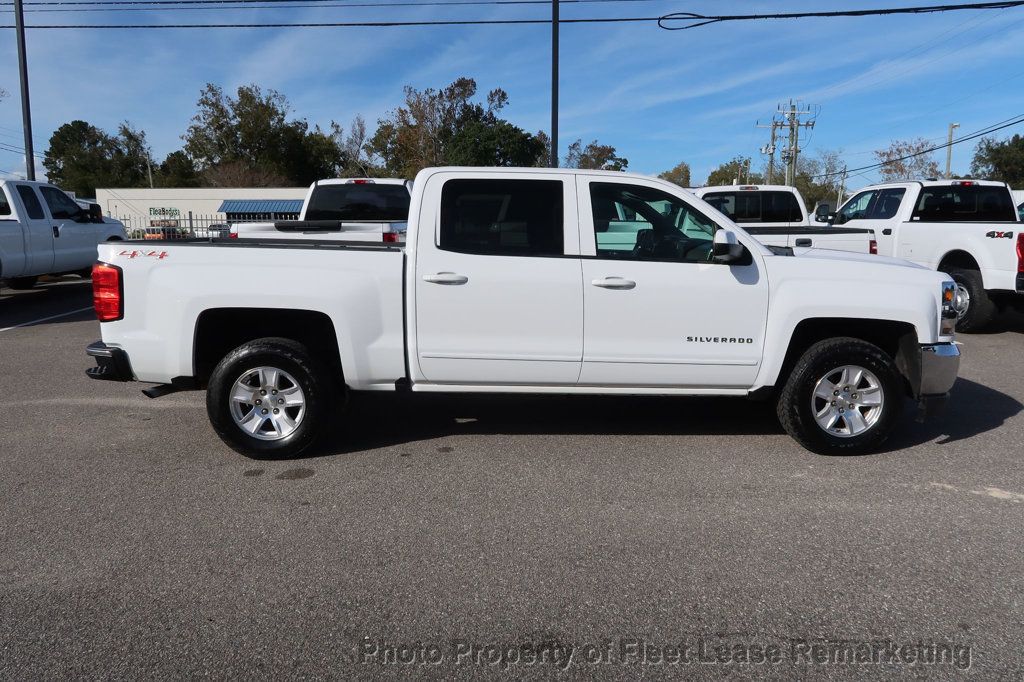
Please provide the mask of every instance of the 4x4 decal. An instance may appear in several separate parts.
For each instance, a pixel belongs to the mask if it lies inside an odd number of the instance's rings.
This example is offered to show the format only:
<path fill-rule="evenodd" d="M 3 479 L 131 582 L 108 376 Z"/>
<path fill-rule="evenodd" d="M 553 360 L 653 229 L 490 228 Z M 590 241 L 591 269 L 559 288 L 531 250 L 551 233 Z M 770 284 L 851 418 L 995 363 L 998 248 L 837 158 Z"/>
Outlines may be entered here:
<path fill-rule="evenodd" d="M 995 231 L 990 231 L 985 234 L 986 237 L 991 238 L 1003 238 L 1012 239 L 1014 235 L 1013 231 L 1009 232 Z"/>

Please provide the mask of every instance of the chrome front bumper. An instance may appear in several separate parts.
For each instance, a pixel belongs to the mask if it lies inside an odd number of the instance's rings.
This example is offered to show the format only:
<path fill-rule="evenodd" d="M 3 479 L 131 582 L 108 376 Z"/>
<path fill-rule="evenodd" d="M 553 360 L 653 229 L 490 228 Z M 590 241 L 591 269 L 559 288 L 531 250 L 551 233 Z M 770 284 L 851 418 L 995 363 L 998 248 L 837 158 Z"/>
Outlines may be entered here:
<path fill-rule="evenodd" d="M 949 393 L 957 378 L 960 361 L 959 348 L 953 343 L 920 345 L 920 373 L 916 393 L 918 401 L 918 418 L 920 419 L 937 414 L 943 409 L 948 399 Z"/>
<path fill-rule="evenodd" d="M 951 389 L 957 378 L 960 361 L 960 355 L 959 348 L 953 343 L 938 344 L 921 346 L 921 375 L 918 396 L 940 395 L 947 394 Z"/>

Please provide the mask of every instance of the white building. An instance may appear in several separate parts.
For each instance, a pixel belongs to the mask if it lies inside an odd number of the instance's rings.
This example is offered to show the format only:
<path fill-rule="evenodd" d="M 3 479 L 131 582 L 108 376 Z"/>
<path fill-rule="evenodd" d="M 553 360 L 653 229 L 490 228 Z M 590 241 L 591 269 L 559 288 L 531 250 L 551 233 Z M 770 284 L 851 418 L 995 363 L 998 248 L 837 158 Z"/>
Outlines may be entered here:
<path fill-rule="evenodd" d="M 128 188 L 96 189 L 96 200 L 106 215 L 119 219 L 129 228 L 168 227 L 180 228 L 207 227 L 212 223 L 221 223 L 257 220 L 296 219 L 308 190 L 304 187 L 285 187 L 281 188 Z"/>

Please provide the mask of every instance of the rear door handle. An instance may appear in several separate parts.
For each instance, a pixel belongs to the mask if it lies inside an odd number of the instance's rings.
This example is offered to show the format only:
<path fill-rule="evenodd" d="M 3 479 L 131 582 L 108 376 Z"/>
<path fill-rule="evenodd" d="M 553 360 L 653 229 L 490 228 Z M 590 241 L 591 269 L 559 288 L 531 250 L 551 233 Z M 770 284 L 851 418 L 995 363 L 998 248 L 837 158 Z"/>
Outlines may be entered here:
<path fill-rule="evenodd" d="M 628 290 L 636 287 L 636 282 L 618 277 L 605 277 L 607 278 L 591 280 L 592 285 L 603 288 L 617 290 Z"/>
<path fill-rule="evenodd" d="M 461 285 L 468 282 L 468 277 L 454 273 L 448 272 L 443 272 L 439 273 L 423 275 L 422 279 L 427 282 L 445 285 Z"/>
<path fill-rule="evenodd" d="M 812 240 L 809 238 L 799 238 L 795 240 L 795 246 L 800 247 L 808 247 L 812 246 Z"/>
<path fill-rule="evenodd" d="M 892 234 L 892 229 L 890 228 L 886 228 L 882 230 L 882 234 L 887 236 Z"/>

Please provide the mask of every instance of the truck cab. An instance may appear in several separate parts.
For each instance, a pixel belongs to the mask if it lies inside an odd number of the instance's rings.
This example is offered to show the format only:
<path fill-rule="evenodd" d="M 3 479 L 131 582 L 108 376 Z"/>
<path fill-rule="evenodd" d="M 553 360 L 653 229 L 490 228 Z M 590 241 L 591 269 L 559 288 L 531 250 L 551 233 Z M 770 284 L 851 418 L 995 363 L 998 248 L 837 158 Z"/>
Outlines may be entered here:
<path fill-rule="evenodd" d="M 87 275 L 97 255 L 97 244 L 110 240 L 125 240 L 126 236 L 123 225 L 118 221 L 103 217 L 95 203 L 86 209 L 60 189 L 46 182 L 15 180 L 1 180 L 0 185 L 0 276 L 11 288 L 24 289 L 34 286 L 39 276 L 49 274 L 79 273 Z"/>

